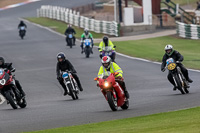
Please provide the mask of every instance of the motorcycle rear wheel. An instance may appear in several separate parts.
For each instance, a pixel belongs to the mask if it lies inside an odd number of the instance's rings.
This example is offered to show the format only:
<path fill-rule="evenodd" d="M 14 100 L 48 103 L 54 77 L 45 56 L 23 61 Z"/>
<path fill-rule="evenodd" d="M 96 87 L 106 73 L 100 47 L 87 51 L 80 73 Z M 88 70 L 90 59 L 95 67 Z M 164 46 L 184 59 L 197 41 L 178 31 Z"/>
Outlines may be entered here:
<path fill-rule="evenodd" d="M 6 94 L 5 92 L 5 97 L 9 102 L 11 106 L 13 109 L 17 109 L 18 108 L 13 97 L 11 96 L 11 92 L 7 92 Z"/>
<path fill-rule="evenodd" d="M 121 107 L 123 110 L 128 109 L 129 105 L 129 101 L 128 98 L 126 102 L 125 100 L 125 102 Z"/>
<path fill-rule="evenodd" d="M 22 108 L 25 108 L 27 105 L 25 98 L 21 100 L 23 101 L 20 103 L 17 104 Z"/>
<path fill-rule="evenodd" d="M 110 92 L 110 91 L 106 93 L 109 105 L 112 110 L 113 111 L 117 111 L 118 107 L 117 105 L 117 101 L 115 100 L 113 95 L 112 92 Z"/>

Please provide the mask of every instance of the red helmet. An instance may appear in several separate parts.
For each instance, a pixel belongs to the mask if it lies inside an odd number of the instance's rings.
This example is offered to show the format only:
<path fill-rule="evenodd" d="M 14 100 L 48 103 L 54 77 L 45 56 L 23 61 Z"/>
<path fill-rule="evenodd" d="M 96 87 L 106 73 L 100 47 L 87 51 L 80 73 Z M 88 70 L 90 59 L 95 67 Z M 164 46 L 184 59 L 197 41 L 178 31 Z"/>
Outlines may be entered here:
<path fill-rule="evenodd" d="M 111 63 L 111 58 L 108 56 L 104 56 L 101 61 L 104 68 L 108 69 L 110 67 Z"/>

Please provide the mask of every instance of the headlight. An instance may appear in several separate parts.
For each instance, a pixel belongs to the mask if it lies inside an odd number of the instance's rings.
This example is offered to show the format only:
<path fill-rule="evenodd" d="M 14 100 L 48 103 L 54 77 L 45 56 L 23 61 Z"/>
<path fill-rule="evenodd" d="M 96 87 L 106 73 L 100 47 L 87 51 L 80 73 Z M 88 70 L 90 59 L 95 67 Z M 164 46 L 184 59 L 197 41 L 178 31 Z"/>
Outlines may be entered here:
<path fill-rule="evenodd" d="M 1 81 L 0 79 L 0 84 L 3 85 L 5 85 L 6 81 L 7 80 L 3 79 Z"/>
<path fill-rule="evenodd" d="M 108 87 L 109 85 L 107 81 L 104 85 L 106 86 L 104 87 Z"/>

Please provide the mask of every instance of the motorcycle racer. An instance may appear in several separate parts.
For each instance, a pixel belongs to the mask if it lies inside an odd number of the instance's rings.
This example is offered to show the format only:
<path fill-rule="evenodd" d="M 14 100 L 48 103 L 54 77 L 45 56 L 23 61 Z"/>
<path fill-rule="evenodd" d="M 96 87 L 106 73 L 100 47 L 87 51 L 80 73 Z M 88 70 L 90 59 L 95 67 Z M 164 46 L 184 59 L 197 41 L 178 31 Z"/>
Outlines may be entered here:
<path fill-rule="evenodd" d="M 180 67 L 183 74 L 186 79 L 189 83 L 190 83 L 194 82 L 189 78 L 188 71 L 183 65 L 182 63 L 179 63 L 182 62 L 184 58 L 183 57 L 178 51 L 174 50 L 172 45 L 168 44 L 167 44 L 164 49 L 165 49 L 165 53 L 163 57 L 161 67 L 161 71 L 165 72 L 163 71 L 165 71 L 166 61 L 168 58 L 172 58 L 177 62 L 179 62 L 177 65 Z M 173 90 L 176 90 L 175 84 L 171 74 L 169 72 L 168 75 L 168 79 L 170 83 L 174 86 Z"/>
<path fill-rule="evenodd" d="M 98 77 L 100 77 L 103 75 L 101 74 L 106 74 L 108 72 L 112 73 L 116 72 L 120 73 L 119 74 L 115 76 L 116 80 L 116 82 L 118 82 L 123 89 L 126 97 L 127 99 L 129 98 L 129 94 L 126 88 L 123 76 L 123 72 L 121 68 L 114 62 L 112 62 L 110 57 L 108 56 L 104 56 L 101 61 L 102 65 L 100 68 L 98 73 Z"/>

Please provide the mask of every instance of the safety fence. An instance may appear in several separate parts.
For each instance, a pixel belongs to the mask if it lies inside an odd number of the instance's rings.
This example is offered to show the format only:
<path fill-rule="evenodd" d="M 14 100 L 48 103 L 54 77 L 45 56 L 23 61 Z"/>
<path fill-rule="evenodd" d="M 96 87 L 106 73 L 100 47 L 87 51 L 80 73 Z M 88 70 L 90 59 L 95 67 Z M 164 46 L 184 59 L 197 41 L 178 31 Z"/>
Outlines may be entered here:
<path fill-rule="evenodd" d="M 177 29 L 177 33 L 180 37 L 192 39 L 200 39 L 200 25 L 188 24 L 183 23 L 179 22 L 176 22 Z"/>
<path fill-rule="evenodd" d="M 37 9 L 37 16 L 40 17 L 47 17 L 47 18 L 59 20 L 73 25 L 76 26 L 83 28 L 87 28 L 88 30 L 93 31 L 97 33 L 102 33 L 110 35 L 119 36 L 119 26 L 117 22 L 113 21 L 103 21 L 92 19 L 82 16 L 80 16 L 80 13 L 70 9 L 62 7 L 46 5 L 42 5 L 40 9 Z"/>

